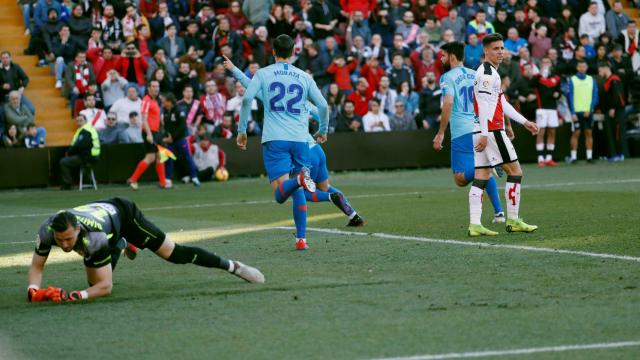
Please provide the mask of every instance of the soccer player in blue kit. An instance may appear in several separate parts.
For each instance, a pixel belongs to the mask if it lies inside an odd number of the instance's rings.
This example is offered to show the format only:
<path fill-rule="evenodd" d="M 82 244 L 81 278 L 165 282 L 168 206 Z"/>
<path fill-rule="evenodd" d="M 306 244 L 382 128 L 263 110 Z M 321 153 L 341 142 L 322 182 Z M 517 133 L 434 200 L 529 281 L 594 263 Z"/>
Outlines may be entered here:
<path fill-rule="evenodd" d="M 475 71 L 464 67 L 462 63 L 464 56 L 464 45 L 459 42 L 451 42 L 442 46 L 442 62 L 448 71 L 441 76 L 440 81 L 443 103 L 439 130 L 433 141 L 433 146 L 435 150 L 439 151 L 443 148 L 442 144 L 447 127 L 450 122 L 451 134 L 451 165 L 456 185 L 463 187 L 473 181 L 475 171 L 473 141 L 472 135 L 474 127 L 475 116 L 474 112 L 473 89 L 475 77 Z M 496 178 L 490 177 L 486 189 L 494 209 L 494 223 L 505 223 L 505 217 L 498 193 Z"/>
<path fill-rule="evenodd" d="M 306 200 L 313 202 L 331 202 L 339 208 L 349 219 L 347 226 L 355 227 L 364 226 L 364 220 L 355 210 L 351 205 L 346 197 L 340 190 L 329 184 L 329 177 L 326 162 L 326 155 L 321 146 L 317 144 L 311 135 L 308 135 L 309 153 L 310 177 L 315 182 L 317 188 L 315 192 L 304 191 Z M 251 79 L 232 63 L 225 55 L 224 68 L 231 72 L 232 76 L 240 82 L 243 87 L 248 87 Z M 310 116 L 319 122 L 319 116 L 317 108 L 309 102 L 306 103 L 309 109 Z M 262 101 L 261 95 L 259 92 L 255 97 Z"/>
<path fill-rule="evenodd" d="M 259 92 L 264 103 L 264 123 L 262 137 L 263 162 L 277 202 L 283 203 L 291 196 L 293 200 L 293 215 L 296 228 L 296 249 L 305 251 L 308 247 L 306 240 L 306 228 L 307 212 L 306 199 L 303 189 L 313 193 L 316 189 L 316 185 L 312 179 L 309 168 L 308 123 L 309 109 L 307 105 L 307 99 L 317 106 L 319 117 L 319 130 L 315 140 L 319 143 L 323 143 L 327 140 L 328 122 L 328 104 L 310 75 L 288 63 L 289 58 L 293 55 L 294 41 L 287 35 L 283 34 L 273 40 L 273 52 L 277 63 L 258 70 L 249 84 L 243 98 L 238 128 L 237 145 L 242 149 L 246 149 L 247 143 L 246 130 L 253 100 Z M 289 179 L 291 173 L 298 175 Z"/>

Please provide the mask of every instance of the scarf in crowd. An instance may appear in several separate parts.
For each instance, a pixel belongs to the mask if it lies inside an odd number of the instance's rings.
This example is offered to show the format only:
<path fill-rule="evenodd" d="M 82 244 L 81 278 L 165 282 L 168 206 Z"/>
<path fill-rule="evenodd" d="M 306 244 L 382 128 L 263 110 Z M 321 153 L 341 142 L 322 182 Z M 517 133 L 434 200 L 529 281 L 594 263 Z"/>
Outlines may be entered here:
<path fill-rule="evenodd" d="M 120 22 L 115 16 L 110 22 L 107 18 L 103 17 L 100 23 L 103 32 L 102 37 L 103 37 L 103 41 L 107 42 L 114 41 L 118 41 L 122 36 L 122 30 Z"/>
<path fill-rule="evenodd" d="M 217 93 L 213 95 L 205 95 L 203 103 L 205 115 L 206 118 L 216 124 L 222 121 L 222 117 L 226 107 L 224 98 L 221 94 Z"/>
<path fill-rule="evenodd" d="M 87 90 L 89 79 L 89 69 L 86 63 L 80 64 L 75 64 L 75 82 L 76 86 L 79 90 L 79 94 L 84 94 Z"/>

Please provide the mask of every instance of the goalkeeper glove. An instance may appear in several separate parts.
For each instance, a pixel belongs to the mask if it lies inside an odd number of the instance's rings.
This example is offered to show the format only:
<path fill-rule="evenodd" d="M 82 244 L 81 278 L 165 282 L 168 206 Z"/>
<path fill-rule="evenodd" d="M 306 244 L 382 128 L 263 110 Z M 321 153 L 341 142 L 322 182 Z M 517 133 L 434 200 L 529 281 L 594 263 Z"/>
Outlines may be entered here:
<path fill-rule="evenodd" d="M 87 297 L 89 295 L 83 295 L 84 291 L 73 291 L 68 293 L 64 290 L 60 288 L 50 288 L 53 289 L 50 299 L 55 302 L 68 302 L 81 300 Z"/>

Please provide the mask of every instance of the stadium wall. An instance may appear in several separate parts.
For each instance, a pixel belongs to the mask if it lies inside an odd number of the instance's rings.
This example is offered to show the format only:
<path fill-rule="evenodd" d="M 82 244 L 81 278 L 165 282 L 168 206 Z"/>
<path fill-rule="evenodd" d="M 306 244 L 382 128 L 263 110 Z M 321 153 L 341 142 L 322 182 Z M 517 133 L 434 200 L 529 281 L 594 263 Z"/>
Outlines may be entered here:
<path fill-rule="evenodd" d="M 449 139 L 445 138 L 445 147 L 442 152 L 437 152 L 431 147 L 436 130 L 375 133 L 343 133 L 331 134 L 328 141 L 323 147 L 327 155 L 329 169 L 334 171 L 440 167 L 449 166 Z M 0 149 L 0 189 L 13 188 L 42 187 L 59 185 L 60 181 L 59 162 L 68 147 L 50 147 L 39 149 Z M 93 166 L 98 183 L 123 183 L 130 176 L 139 160 L 144 156 L 143 146 L 139 144 L 123 144 L 119 145 L 103 145 L 100 161 Z M 227 168 L 232 176 L 253 176 L 264 174 L 259 138 L 249 138 L 248 150 L 242 151 L 235 146 L 235 140 L 219 140 L 213 141 L 226 152 L 228 161 Z M 521 127 L 517 125 L 515 145 L 521 162 L 536 162 L 535 139 Z M 560 160 L 569 154 L 569 143 L 570 129 L 565 126 L 558 130 L 557 139 L 556 159 Z M 631 145 L 632 155 L 640 156 L 640 144 L 634 141 Z M 155 181 L 155 171 L 147 171 L 141 181 Z M 596 141 L 596 154 L 598 145 Z"/>

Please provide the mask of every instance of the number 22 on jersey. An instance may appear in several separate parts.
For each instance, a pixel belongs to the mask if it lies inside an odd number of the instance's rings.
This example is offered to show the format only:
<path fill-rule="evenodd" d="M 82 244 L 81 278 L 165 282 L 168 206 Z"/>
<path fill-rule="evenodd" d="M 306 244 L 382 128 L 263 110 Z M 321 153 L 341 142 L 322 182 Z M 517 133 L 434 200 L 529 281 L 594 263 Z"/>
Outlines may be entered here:
<path fill-rule="evenodd" d="M 300 114 L 301 110 L 295 106 L 302 100 L 303 93 L 304 91 L 301 85 L 297 84 L 290 84 L 287 89 L 285 85 L 279 82 L 272 82 L 269 87 L 270 98 L 269 103 L 269 109 L 273 112 L 283 112 L 285 111 L 294 114 Z M 286 102 L 286 109 L 280 102 L 284 99 L 286 95 L 291 95 Z"/>

